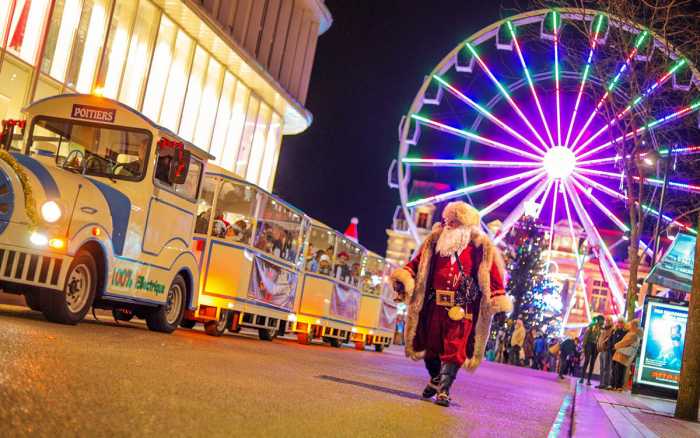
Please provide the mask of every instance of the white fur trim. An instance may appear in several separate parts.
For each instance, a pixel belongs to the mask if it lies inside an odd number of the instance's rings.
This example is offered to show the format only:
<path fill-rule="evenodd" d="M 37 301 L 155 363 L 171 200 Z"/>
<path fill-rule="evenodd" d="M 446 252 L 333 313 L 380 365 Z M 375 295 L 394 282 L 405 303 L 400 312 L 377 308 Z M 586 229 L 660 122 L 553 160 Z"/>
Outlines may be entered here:
<path fill-rule="evenodd" d="M 448 203 L 444 210 L 442 215 L 444 219 L 456 219 L 463 225 L 470 227 L 480 226 L 480 216 L 478 211 L 472 206 L 463 201 L 456 201 Z"/>
<path fill-rule="evenodd" d="M 494 314 L 502 312 L 509 314 L 513 311 L 513 303 L 507 295 L 498 295 L 492 297 L 489 303 L 490 305 L 490 310 L 491 314 Z"/>
<path fill-rule="evenodd" d="M 403 284 L 407 297 L 409 297 L 413 292 L 415 288 L 415 281 L 411 272 L 404 268 L 400 268 L 392 272 L 391 277 L 392 280 Z"/>

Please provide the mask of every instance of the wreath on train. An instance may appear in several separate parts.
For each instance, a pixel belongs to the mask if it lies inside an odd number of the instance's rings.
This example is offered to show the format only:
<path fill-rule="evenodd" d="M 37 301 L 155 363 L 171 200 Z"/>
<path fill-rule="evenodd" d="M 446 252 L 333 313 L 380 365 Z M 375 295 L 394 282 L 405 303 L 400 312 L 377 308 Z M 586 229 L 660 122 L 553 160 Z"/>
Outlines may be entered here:
<path fill-rule="evenodd" d="M 6 162 L 11 167 L 18 177 L 20 181 L 23 190 L 26 214 L 29 220 L 30 230 L 34 230 L 39 223 L 39 216 L 37 210 L 36 203 L 28 177 L 24 169 L 11 154 L 6 151 L 7 150 L 0 149 L 0 159 Z"/>

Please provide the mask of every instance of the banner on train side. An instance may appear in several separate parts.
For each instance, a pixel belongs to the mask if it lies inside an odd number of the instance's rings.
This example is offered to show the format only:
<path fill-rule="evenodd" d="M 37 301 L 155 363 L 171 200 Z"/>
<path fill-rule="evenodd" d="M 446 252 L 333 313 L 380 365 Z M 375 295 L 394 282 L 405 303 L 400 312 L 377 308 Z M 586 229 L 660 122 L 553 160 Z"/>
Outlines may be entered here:
<path fill-rule="evenodd" d="M 249 288 L 248 297 L 263 302 L 288 310 L 292 310 L 295 298 L 297 281 L 297 274 L 281 267 L 266 261 L 261 258 L 257 257 L 254 260 L 254 267 Z"/>
<path fill-rule="evenodd" d="M 336 283 L 335 283 L 330 305 L 330 314 L 337 317 L 350 320 L 356 320 L 358 316 L 361 294 L 359 291 L 353 288 L 344 287 Z"/>
<path fill-rule="evenodd" d="M 397 307 L 395 304 L 386 302 L 382 300 L 381 307 L 380 306 L 379 324 L 380 328 L 394 331 L 395 327 L 396 320 L 397 314 Z"/>

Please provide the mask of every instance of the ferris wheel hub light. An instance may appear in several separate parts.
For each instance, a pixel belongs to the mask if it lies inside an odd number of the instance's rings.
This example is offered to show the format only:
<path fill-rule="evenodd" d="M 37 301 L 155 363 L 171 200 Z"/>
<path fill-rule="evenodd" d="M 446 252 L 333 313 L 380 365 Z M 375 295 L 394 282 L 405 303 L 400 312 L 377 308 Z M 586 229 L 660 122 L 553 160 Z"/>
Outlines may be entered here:
<path fill-rule="evenodd" d="M 557 146 L 548 150 L 543 159 L 543 166 L 550 179 L 566 179 L 572 174 L 576 166 L 576 158 L 571 149 L 563 146 Z"/>

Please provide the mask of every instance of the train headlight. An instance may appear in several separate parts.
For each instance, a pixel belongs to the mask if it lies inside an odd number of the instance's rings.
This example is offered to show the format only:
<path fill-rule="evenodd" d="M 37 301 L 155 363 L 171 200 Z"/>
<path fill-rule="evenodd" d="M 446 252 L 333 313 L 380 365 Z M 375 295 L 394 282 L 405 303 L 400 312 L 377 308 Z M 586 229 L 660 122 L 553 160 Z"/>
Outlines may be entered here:
<path fill-rule="evenodd" d="M 49 241 L 46 235 L 37 232 L 33 232 L 30 236 L 30 240 L 33 245 L 38 246 L 45 246 L 47 245 Z"/>
<path fill-rule="evenodd" d="M 62 215 L 61 207 L 54 201 L 46 201 L 41 207 L 41 214 L 43 219 L 48 223 L 54 223 L 60 219 Z"/>

